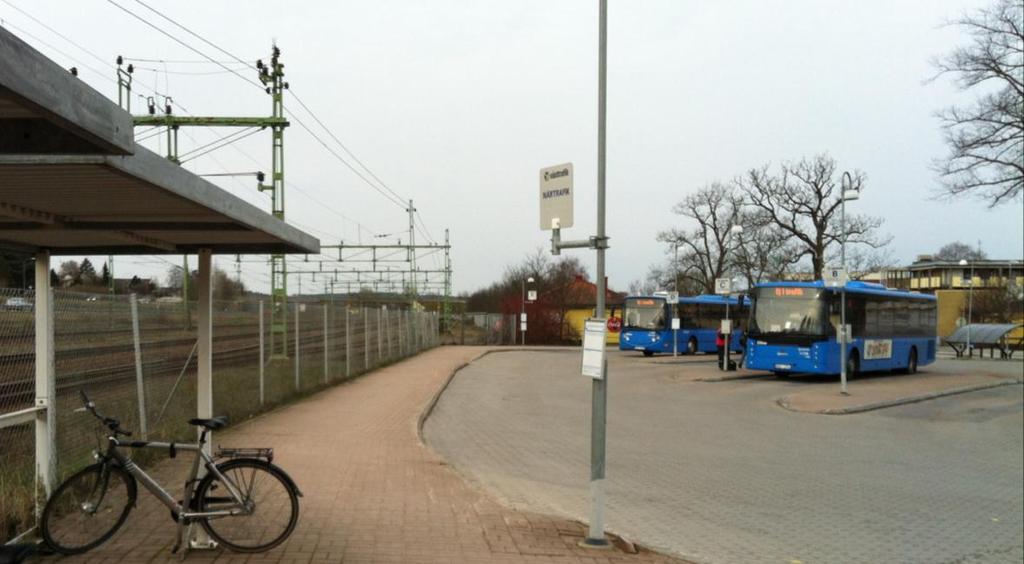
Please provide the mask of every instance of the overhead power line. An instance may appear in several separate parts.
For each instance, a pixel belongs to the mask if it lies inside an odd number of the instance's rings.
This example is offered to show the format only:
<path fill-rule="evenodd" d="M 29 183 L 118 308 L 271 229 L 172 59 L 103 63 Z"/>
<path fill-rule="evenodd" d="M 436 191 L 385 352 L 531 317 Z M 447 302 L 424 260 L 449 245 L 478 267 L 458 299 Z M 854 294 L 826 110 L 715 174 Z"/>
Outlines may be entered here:
<path fill-rule="evenodd" d="M 286 109 L 289 115 L 337 159 L 364 182 L 390 200 L 405 209 L 407 199 L 402 197 L 393 190 L 356 156 L 296 94 L 293 90 L 289 89 L 291 95 L 312 118 L 341 148 L 352 159 L 371 177 L 379 184 L 374 184 L 339 154 L 329 148 L 327 144 L 292 112 Z M 141 0 L 134 0 L 138 3 L 165 20 L 239 63 L 254 68 L 253 64 L 245 61 L 153 7 Z M 217 62 L 210 57 L 194 49 L 192 50 L 201 54 L 212 62 Z"/>
<path fill-rule="evenodd" d="M 111 4 L 158 32 L 199 55 L 207 59 L 242 79 L 244 81 L 254 86 L 263 91 L 264 87 L 258 83 L 242 75 L 238 71 L 218 62 L 208 55 L 185 42 L 158 26 L 121 5 L 113 0 L 106 0 Z"/>
<path fill-rule="evenodd" d="M 375 180 L 386 190 L 401 201 L 407 201 L 407 198 L 402 197 L 393 190 L 385 183 L 350 150 L 345 145 L 332 131 L 301 99 L 294 90 L 290 90 L 291 95 L 300 105 L 346 153 L 354 160 Z"/>

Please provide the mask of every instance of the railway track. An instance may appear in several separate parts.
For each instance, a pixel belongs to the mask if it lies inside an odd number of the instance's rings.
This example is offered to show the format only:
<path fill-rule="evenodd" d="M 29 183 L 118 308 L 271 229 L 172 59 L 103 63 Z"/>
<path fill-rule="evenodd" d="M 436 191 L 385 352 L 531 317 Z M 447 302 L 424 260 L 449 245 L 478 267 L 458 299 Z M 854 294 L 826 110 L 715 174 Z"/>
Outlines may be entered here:
<path fill-rule="evenodd" d="M 89 363 L 95 367 L 62 374 L 58 369 L 56 388 L 58 393 L 76 390 L 84 386 L 93 386 L 134 380 L 136 376 L 133 344 L 98 347 L 85 347 L 77 350 L 79 355 L 87 352 L 94 358 Z M 8 406 L 12 409 L 31 406 L 34 396 L 34 377 L 0 382 L 0 406 Z M 212 359 L 214 367 L 224 367 L 257 364 L 259 343 L 252 343 L 214 352 Z M 184 351 L 173 357 L 143 362 L 142 369 L 146 378 L 179 373 L 183 367 L 184 359 L 188 353 Z M 301 338 L 302 354 L 323 354 L 323 332 L 305 335 Z M 150 343 L 143 354 L 156 348 L 165 350 L 175 347 L 191 347 L 195 339 L 174 339 Z M 258 335 L 254 333 L 218 337 L 214 342 L 223 344 L 232 341 L 240 341 L 247 338 L 255 341 Z M 6 357 L 17 357 L 16 362 L 34 362 L 34 353 L 17 353 Z M 353 339 L 353 355 L 363 355 L 363 339 Z M 111 357 L 124 356 L 126 361 L 105 362 L 96 355 L 98 350 L 102 356 Z M 295 339 L 291 337 L 288 341 L 289 350 L 295 350 Z M 67 359 L 78 359 L 83 357 L 70 355 L 71 351 L 67 349 Z M 193 368 L 196 361 L 194 357 L 189 363 L 189 368 Z M 375 341 L 371 346 L 371 351 L 377 347 Z M 60 364 L 60 354 L 58 353 L 58 367 Z"/>

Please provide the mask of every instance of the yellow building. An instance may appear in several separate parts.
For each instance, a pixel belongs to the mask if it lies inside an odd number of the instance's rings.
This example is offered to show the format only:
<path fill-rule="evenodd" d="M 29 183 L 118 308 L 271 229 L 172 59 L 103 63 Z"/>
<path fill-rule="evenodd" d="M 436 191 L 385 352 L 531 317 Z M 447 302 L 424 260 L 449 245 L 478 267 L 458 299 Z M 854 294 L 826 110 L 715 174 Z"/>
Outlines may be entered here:
<path fill-rule="evenodd" d="M 578 275 L 566 290 L 565 295 L 569 304 L 564 321 L 565 332 L 571 340 L 579 341 L 583 335 L 585 321 L 595 315 L 597 288 L 595 284 Z M 621 319 L 621 308 L 625 295 L 609 289 L 606 282 L 606 318 L 616 317 Z M 612 345 L 619 345 L 619 333 L 608 331 L 605 342 Z"/>
<path fill-rule="evenodd" d="M 583 335 L 585 321 L 595 315 L 595 311 L 593 307 L 588 308 L 578 308 L 569 310 L 566 314 L 566 325 L 572 329 L 577 338 Z M 609 318 L 615 317 L 621 319 L 621 304 L 617 304 L 612 306 L 606 306 L 606 316 Z M 620 333 L 609 331 L 606 336 L 606 344 L 618 346 Z"/>

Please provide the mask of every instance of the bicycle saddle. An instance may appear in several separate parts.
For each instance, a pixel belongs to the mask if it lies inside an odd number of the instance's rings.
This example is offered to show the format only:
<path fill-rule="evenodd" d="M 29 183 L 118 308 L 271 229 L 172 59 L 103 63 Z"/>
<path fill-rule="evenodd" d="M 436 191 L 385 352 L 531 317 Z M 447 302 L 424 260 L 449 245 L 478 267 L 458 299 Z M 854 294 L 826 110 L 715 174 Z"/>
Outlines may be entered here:
<path fill-rule="evenodd" d="M 196 418 L 191 419 L 187 422 L 192 425 L 201 426 L 209 430 L 217 430 L 226 426 L 228 422 L 227 416 L 218 416 L 210 419 Z"/>

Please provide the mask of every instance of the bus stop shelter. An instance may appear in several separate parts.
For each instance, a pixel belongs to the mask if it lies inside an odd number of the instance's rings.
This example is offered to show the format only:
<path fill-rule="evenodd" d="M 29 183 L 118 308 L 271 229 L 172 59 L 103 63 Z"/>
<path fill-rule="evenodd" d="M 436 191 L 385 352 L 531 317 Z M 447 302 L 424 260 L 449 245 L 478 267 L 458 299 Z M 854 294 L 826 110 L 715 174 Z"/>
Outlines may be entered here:
<path fill-rule="evenodd" d="M 1011 359 L 1014 351 L 1021 349 L 1024 341 L 1021 337 L 1013 338 L 1009 335 L 1023 325 L 1010 323 L 1012 324 L 971 324 L 960 327 L 951 335 L 944 340 L 955 352 L 957 357 L 961 357 L 966 353 L 973 356 L 973 349 L 985 350 L 989 348 L 991 356 L 998 350 L 1002 359 Z"/>
<path fill-rule="evenodd" d="M 212 417 L 212 317 L 211 282 L 212 254 L 226 253 L 319 253 L 318 240 L 154 153 L 134 144 L 132 118 L 128 113 L 6 30 L 0 28 L 0 248 L 35 255 L 35 402 L 30 408 L 0 414 L 0 427 L 35 422 L 35 469 L 39 484 L 47 495 L 55 485 L 55 394 L 54 305 L 50 281 L 51 255 L 77 255 L 198 254 L 198 356 L 197 417 Z"/>

